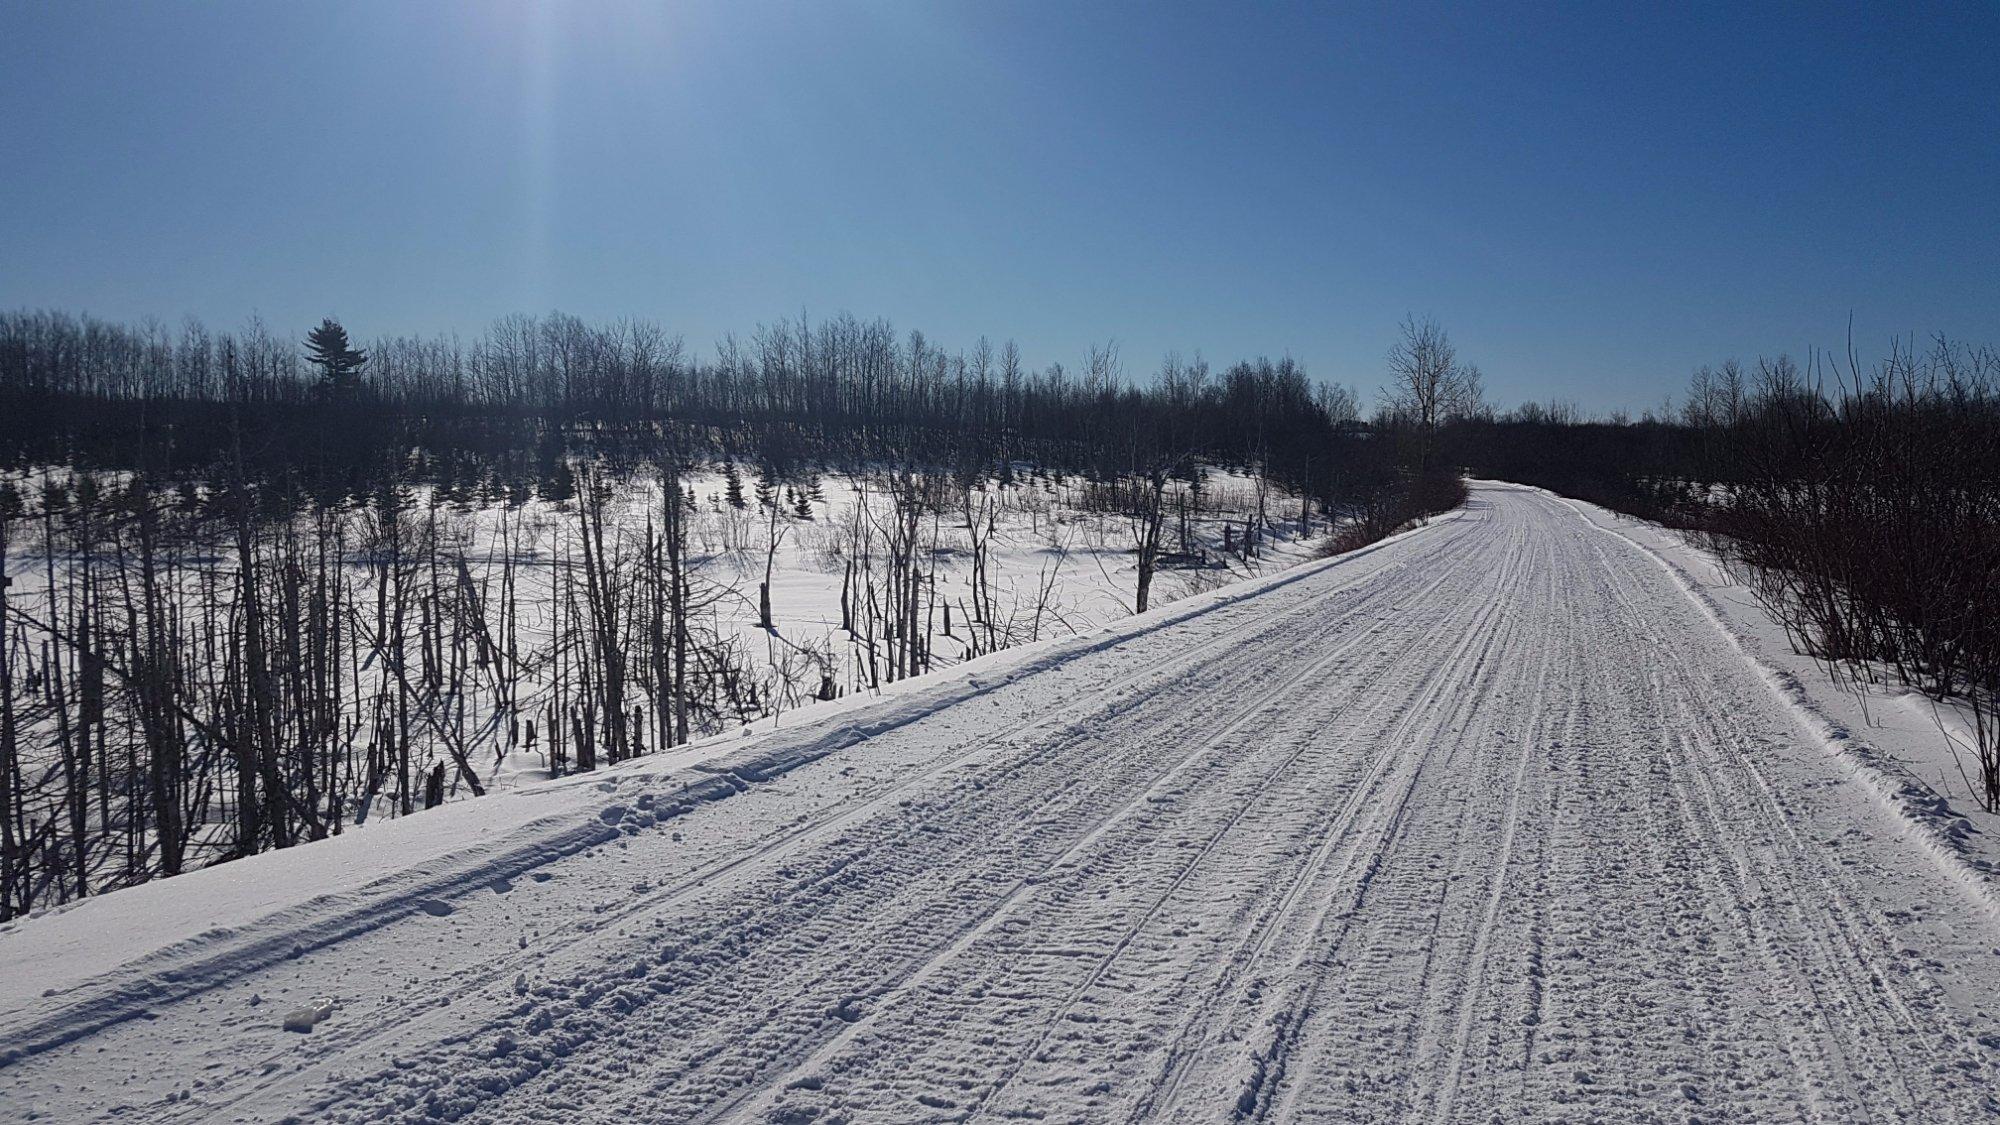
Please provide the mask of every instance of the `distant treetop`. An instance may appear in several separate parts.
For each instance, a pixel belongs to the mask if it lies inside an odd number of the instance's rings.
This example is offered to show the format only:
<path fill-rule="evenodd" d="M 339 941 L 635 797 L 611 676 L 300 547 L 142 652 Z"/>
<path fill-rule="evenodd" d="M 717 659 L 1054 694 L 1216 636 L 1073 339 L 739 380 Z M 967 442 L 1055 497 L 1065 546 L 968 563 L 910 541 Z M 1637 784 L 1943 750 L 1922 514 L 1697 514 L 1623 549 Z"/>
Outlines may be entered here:
<path fill-rule="evenodd" d="M 308 362 L 320 368 L 322 393 L 331 398 L 350 398 L 358 385 L 358 372 L 368 361 L 367 353 L 351 348 L 346 329 L 333 318 L 325 318 L 321 325 L 309 332 L 306 338 Z"/>

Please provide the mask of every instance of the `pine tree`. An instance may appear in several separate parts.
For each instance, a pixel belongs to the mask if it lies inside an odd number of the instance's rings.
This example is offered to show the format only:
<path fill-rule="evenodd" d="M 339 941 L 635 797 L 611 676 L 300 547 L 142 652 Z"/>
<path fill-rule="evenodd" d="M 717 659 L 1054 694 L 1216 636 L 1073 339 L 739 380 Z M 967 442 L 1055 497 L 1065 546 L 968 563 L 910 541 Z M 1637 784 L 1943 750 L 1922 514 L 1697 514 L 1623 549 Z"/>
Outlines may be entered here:
<path fill-rule="evenodd" d="M 320 326 L 309 332 L 306 341 L 308 351 L 307 362 L 321 368 L 320 394 L 331 400 L 347 400 L 352 398 L 359 385 L 359 370 L 367 364 L 366 353 L 351 348 L 346 330 L 335 320 L 326 317 Z"/>
<path fill-rule="evenodd" d="M 747 507 L 741 476 L 733 462 L 725 462 L 724 467 L 726 501 L 731 507 L 740 510 Z"/>
<path fill-rule="evenodd" d="M 577 495 L 576 478 L 573 468 L 566 459 L 559 459 L 549 466 L 539 482 L 538 490 L 542 499 L 556 503 L 568 501 Z"/>

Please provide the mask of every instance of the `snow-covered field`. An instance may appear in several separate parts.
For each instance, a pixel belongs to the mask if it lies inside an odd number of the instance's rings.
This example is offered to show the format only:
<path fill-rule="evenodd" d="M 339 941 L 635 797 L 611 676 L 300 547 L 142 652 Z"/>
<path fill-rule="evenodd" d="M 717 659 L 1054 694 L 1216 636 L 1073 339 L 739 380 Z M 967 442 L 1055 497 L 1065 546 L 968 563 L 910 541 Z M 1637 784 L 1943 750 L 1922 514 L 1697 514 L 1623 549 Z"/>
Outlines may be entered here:
<path fill-rule="evenodd" d="M 1110 486 L 1016 462 L 977 474 L 801 469 L 767 482 L 728 463 L 685 473 L 686 647 L 671 646 L 659 476 L 647 469 L 616 477 L 579 461 L 574 478 L 601 481 L 602 521 L 581 496 L 502 499 L 496 488 L 409 487 L 387 515 L 381 499 L 267 521 L 254 541 L 264 598 L 302 608 L 253 615 L 266 624 L 265 652 L 334 653 L 320 665 L 292 658 L 275 671 L 277 789 L 311 813 L 297 836 L 368 828 L 426 805 L 536 782 L 674 742 L 674 699 L 684 700 L 686 731 L 695 738 L 783 720 L 830 698 L 877 695 L 894 681 L 1023 644 L 1086 633 L 1132 613 L 1137 601 L 1136 521 Z M 80 607 L 95 607 L 91 634 L 99 650 L 120 652 L 155 626 L 140 620 L 133 521 L 104 518 L 102 500 L 127 482 L 53 469 L 3 480 L 46 509 L 5 527 L 10 682 L 21 771 L 19 820 L 35 844 L 24 861 L 9 855 L 10 906 L 28 913 L 149 878 L 162 868 L 146 834 L 162 822 L 149 778 L 157 755 L 121 676 L 94 732 L 105 753 L 81 754 L 79 685 L 88 669 L 73 644 Z M 1263 477 L 1207 466 L 1166 489 L 1160 563 L 1149 588 L 1154 607 L 1314 558 L 1333 524 Z M 193 488 L 162 498 L 161 617 L 184 675 L 180 706 L 212 729 L 229 729 L 234 685 L 255 681 L 238 659 L 243 603 L 236 541 Z M 242 851 L 234 758 L 199 752 L 173 804 L 190 869 Z M 81 495 L 94 483 L 96 502 L 39 504 L 47 486 Z M 605 654 L 616 652 L 624 674 L 613 678 Z M 266 832 L 247 851 L 281 842 Z"/>
<path fill-rule="evenodd" d="M 304 1121 L 1575 1120 L 1988 1120 L 2000 1113 L 2000 925 L 1990 821 L 1933 792 L 1923 730 L 1880 722 L 1772 644 L 1767 622 L 1670 538 L 1533 490 L 1491 484 L 1462 512 L 1358 553 L 1205 593 L 1085 636 L 1047 640 L 700 744 L 98 898 L 0 930 L 0 1120 Z"/>
<path fill-rule="evenodd" d="M 860 653 L 874 641 L 841 627 L 845 563 L 882 551 L 880 522 L 889 518 L 880 483 L 835 473 L 819 479 L 821 498 L 799 519 L 790 500 L 778 500 L 778 521 L 756 499 L 746 472 L 747 509 L 731 508 L 723 473 L 710 467 L 687 477 L 695 497 L 690 544 L 709 633 L 731 648 L 768 705 L 784 710 L 821 704 L 809 697 L 824 667 L 842 695 L 880 693 Z M 925 617 L 926 643 L 938 668 L 949 668 L 985 651 L 1095 631 L 1133 612 L 1137 571 L 1130 522 L 1123 514 L 1090 510 L 1081 501 L 1087 485 L 1080 477 L 1034 479 L 1025 472 L 1012 484 L 987 481 L 924 520 L 919 532 L 933 584 Z M 1185 545 L 1174 512 L 1168 511 L 1165 548 L 1203 555 L 1207 565 L 1159 569 L 1151 595 L 1154 607 L 1313 559 L 1333 524 L 1319 514 L 1300 520 L 1298 498 L 1242 472 L 1206 466 L 1199 509 L 1189 514 Z M 538 562 L 577 554 L 572 508 L 535 501 L 520 511 Z M 546 755 L 517 750 L 485 761 L 490 784 L 500 788 L 549 776 Z M 545 565 L 525 578 L 532 642 L 545 644 L 552 580 Z M 615 523 L 635 537 L 656 494 L 643 490 L 623 494 Z M 778 547 L 771 554 L 772 629 L 759 626 L 757 597 L 774 528 Z M 461 533 L 475 543 L 491 540 L 495 513 L 487 508 Z M 974 525 L 983 533 L 983 586 L 974 584 Z M 1243 527 L 1260 527 L 1256 552 L 1247 558 L 1241 549 Z M 873 544 L 857 544 L 857 530 Z"/>

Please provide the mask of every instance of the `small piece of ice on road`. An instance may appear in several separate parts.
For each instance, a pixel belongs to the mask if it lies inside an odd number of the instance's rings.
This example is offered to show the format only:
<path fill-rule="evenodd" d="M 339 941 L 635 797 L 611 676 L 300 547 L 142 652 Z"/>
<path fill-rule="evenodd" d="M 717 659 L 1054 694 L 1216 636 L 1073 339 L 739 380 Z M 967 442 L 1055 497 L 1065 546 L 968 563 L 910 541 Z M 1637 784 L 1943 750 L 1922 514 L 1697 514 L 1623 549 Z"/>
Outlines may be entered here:
<path fill-rule="evenodd" d="M 318 1023 L 330 1017 L 336 1004 L 332 998 L 319 998 L 304 1006 L 288 1012 L 283 1021 L 283 1030 L 300 1033 L 310 1033 Z"/>

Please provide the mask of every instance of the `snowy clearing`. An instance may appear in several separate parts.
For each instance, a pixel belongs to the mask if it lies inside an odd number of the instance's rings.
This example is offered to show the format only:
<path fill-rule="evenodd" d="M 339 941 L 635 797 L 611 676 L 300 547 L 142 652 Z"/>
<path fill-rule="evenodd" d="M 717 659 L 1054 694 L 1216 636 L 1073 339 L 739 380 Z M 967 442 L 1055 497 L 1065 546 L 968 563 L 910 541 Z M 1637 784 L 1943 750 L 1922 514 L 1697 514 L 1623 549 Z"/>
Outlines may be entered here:
<path fill-rule="evenodd" d="M 1985 833 L 1924 794 L 1919 770 L 1860 747 L 1805 677 L 1761 666 L 1737 616 L 1609 518 L 1532 489 L 1480 486 L 1466 512 L 1352 555 L 1191 598 L 1100 633 L 986 656 L 877 700 L 813 710 L 785 729 L 725 738 L 105 896 L 0 931 L 0 1119 L 195 1121 L 771 1121 L 1987 1120 L 2000 1111 L 2000 937 Z"/>
<path fill-rule="evenodd" d="M 676 548 L 665 548 L 663 484 L 654 475 L 583 464 L 584 494 L 517 500 L 423 486 L 363 503 L 288 506 L 243 540 L 222 536 L 177 489 L 177 516 L 135 547 L 129 522 L 107 537 L 104 497 L 130 483 L 53 468 L 0 481 L 44 496 L 42 515 L 0 527 L 0 668 L 9 686 L 0 756 L 9 843 L 0 849 L 0 921 L 245 854 L 366 827 L 450 801 L 576 773 L 764 722 L 1020 645 L 1093 632 L 1149 600 L 1154 607 L 1317 557 L 1337 524 L 1267 478 L 1204 465 L 1163 484 L 1158 536 L 1143 568 L 1126 502 L 1132 486 L 1006 463 L 995 473 L 760 471 L 753 492 L 734 463 L 677 472 Z M 233 706 L 243 684 L 265 684 L 263 737 L 237 740 Z M 285 655 L 249 672 L 243 621 L 265 623 L 256 652 Z M 169 686 L 146 695 L 147 668 Z"/>

